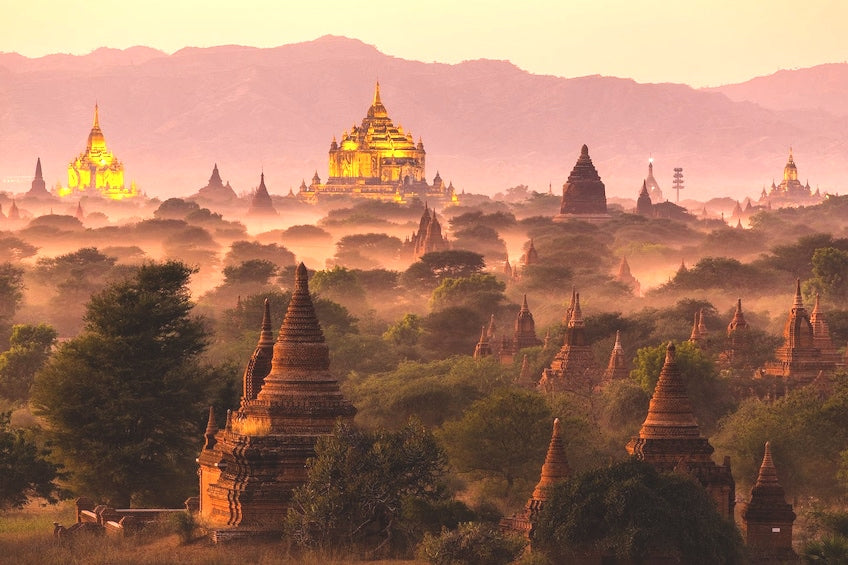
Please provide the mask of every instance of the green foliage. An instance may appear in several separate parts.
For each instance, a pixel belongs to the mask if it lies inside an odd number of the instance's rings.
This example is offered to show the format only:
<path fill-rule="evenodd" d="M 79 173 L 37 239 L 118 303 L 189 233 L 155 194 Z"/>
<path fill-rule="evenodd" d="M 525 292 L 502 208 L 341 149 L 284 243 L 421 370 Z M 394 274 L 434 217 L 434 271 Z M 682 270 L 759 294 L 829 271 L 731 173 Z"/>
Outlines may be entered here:
<path fill-rule="evenodd" d="M 821 293 L 823 298 L 834 303 L 843 303 L 848 297 L 848 252 L 832 247 L 815 249 L 812 258 L 812 272 L 813 278 L 809 282 L 809 287 L 816 292 Z"/>
<path fill-rule="evenodd" d="M 13 325 L 10 341 L 10 349 L 0 354 L 0 396 L 12 400 L 20 401 L 28 398 L 30 388 L 35 374 L 48 358 L 50 351 L 56 340 L 57 334 L 53 328 L 45 324 L 37 325 Z"/>
<path fill-rule="evenodd" d="M 782 485 L 795 496 L 818 496 L 826 499 L 843 494 L 848 483 L 844 457 L 848 438 L 848 375 L 841 373 L 833 377 L 832 390 L 826 398 L 811 386 L 792 391 L 774 402 L 766 403 L 753 399 L 745 400 L 737 411 L 722 421 L 720 431 L 712 440 L 717 449 L 732 456 L 735 475 L 752 482 L 756 477 L 762 458 L 764 443 L 769 440 Z"/>
<path fill-rule="evenodd" d="M 336 244 L 336 250 L 335 259 L 337 263 L 353 268 L 367 269 L 375 266 L 388 264 L 394 262 L 399 254 L 403 243 L 399 238 L 382 233 L 368 233 L 366 234 L 355 234 L 342 237 Z"/>
<path fill-rule="evenodd" d="M 48 423 L 47 436 L 55 454 L 71 472 L 71 484 L 80 492 L 122 506 L 137 504 L 176 504 L 194 489 L 194 455 L 203 427 L 205 410 L 214 396 L 218 374 L 197 362 L 208 341 L 202 322 L 191 317 L 190 294 L 187 285 L 192 270 L 180 263 L 168 262 L 160 264 L 145 264 L 129 279 L 111 284 L 88 302 L 84 332 L 63 345 L 36 377 L 32 392 L 33 409 Z"/>
<path fill-rule="evenodd" d="M 270 262 L 279 267 L 291 266 L 295 264 L 295 255 L 283 246 L 275 243 L 265 244 L 252 241 L 241 240 L 232 243 L 229 250 L 223 259 L 226 266 L 235 266 L 246 261 L 253 260 L 262 260 Z"/>
<path fill-rule="evenodd" d="M 59 467 L 46 459 L 46 451 L 41 450 L 28 438 L 23 430 L 10 427 L 10 412 L 0 413 L 0 510 L 23 507 L 30 498 L 39 497 L 51 503 L 56 503 L 55 495 L 61 494 L 55 481 L 60 478 Z"/>
<path fill-rule="evenodd" d="M 848 513 L 842 512 L 811 512 L 810 529 L 815 535 L 803 543 L 800 554 L 805 563 L 848 563 Z"/>
<path fill-rule="evenodd" d="M 509 382 L 513 376 L 495 359 L 475 360 L 468 356 L 460 356 L 427 363 L 409 361 L 401 362 L 394 370 L 368 375 L 359 373 L 350 375 L 345 391 L 359 410 L 356 420 L 371 425 L 399 426 L 410 417 L 415 417 L 428 426 L 437 426 L 449 419 L 458 419 L 472 403 Z"/>
<path fill-rule="evenodd" d="M 423 333 L 420 340 L 421 346 L 435 358 L 443 358 L 450 355 L 471 354 L 479 338 L 481 327 L 488 319 L 485 313 L 471 308 L 460 306 L 451 306 L 431 313 L 422 320 Z"/>
<path fill-rule="evenodd" d="M 7 323 L 13 317 L 17 310 L 23 297 L 23 270 L 7 262 L 0 265 L 0 323 Z"/>
<path fill-rule="evenodd" d="M 678 271 L 670 282 L 658 288 L 655 293 L 671 290 L 684 291 L 716 289 L 731 291 L 739 291 L 751 288 L 770 286 L 771 280 L 766 271 L 761 270 L 750 264 L 744 264 L 736 259 L 724 257 L 704 257 L 694 266 L 685 271 Z"/>
<path fill-rule="evenodd" d="M 433 309 L 438 310 L 453 306 L 464 306 L 474 310 L 486 312 L 493 312 L 506 298 L 504 294 L 506 285 L 491 274 L 485 274 L 475 273 L 468 277 L 458 278 L 444 278 L 438 287 L 433 291 L 430 302 Z"/>
<path fill-rule="evenodd" d="M 307 463 L 308 477 L 306 484 L 296 489 L 285 524 L 286 532 L 296 544 L 304 547 L 343 548 L 373 556 L 405 551 L 415 544 L 418 525 L 404 516 L 404 508 L 413 500 L 435 502 L 446 499 L 440 483 L 445 471 L 445 458 L 433 435 L 418 422 L 411 420 L 397 431 L 384 430 L 365 431 L 340 422 L 332 435 L 319 437 L 315 448 L 316 456 Z"/>
<path fill-rule="evenodd" d="M 526 545 L 526 541 L 516 535 L 509 536 L 501 533 L 493 526 L 470 522 L 460 523 L 456 530 L 443 529 L 438 537 L 427 532 L 418 549 L 418 557 L 436 565 L 506 565 L 518 558 Z"/>
<path fill-rule="evenodd" d="M 446 422 L 438 434 L 448 453 L 452 465 L 462 472 L 480 472 L 502 476 L 510 487 L 517 478 L 531 478 L 538 474 L 540 463 L 544 459 L 550 437 L 553 417 L 543 397 L 538 393 L 515 389 L 503 388 L 472 404 L 459 420 Z"/>
<path fill-rule="evenodd" d="M 702 429 L 702 433 L 708 434 L 718 420 L 734 408 L 731 383 L 728 379 L 719 377 L 717 369 L 711 358 L 695 345 L 687 341 L 676 344 L 676 361 L 687 389 L 695 415 Z M 653 347 L 646 347 L 638 350 L 631 376 L 646 392 L 652 395 L 666 357 L 667 343 Z"/>
<path fill-rule="evenodd" d="M 499 236 L 495 228 L 484 225 L 473 225 L 454 232 L 454 237 L 452 245 L 454 249 L 462 249 L 473 250 L 482 254 L 490 263 L 494 261 L 502 261 L 507 259 L 507 251 L 505 242 Z"/>
<path fill-rule="evenodd" d="M 401 277 L 401 282 L 406 286 L 412 288 L 435 288 L 444 278 L 453 278 L 468 277 L 476 273 L 480 273 L 485 265 L 481 254 L 463 250 L 451 250 L 428 253 L 422 256 L 405 271 Z"/>
<path fill-rule="evenodd" d="M 315 272 L 310 280 L 310 290 L 314 293 L 333 300 L 349 305 L 353 303 L 360 304 L 364 303 L 366 297 L 364 289 L 360 284 L 356 273 L 344 267 L 337 266 L 332 269 Z"/>
<path fill-rule="evenodd" d="M 383 335 L 384 339 L 399 347 L 411 348 L 416 346 L 421 335 L 422 331 L 420 317 L 414 314 L 406 314 L 399 321 L 389 327 Z"/>
<path fill-rule="evenodd" d="M 720 516 L 713 502 L 703 488 L 688 477 L 671 474 L 660 474 L 649 464 L 632 461 L 605 468 L 594 470 L 554 486 L 536 522 L 532 542 L 533 550 L 545 553 L 555 563 L 571 562 L 582 556 L 596 555 L 626 559 L 641 563 L 664 557 L 679 562 L 695 564 L 744 563 L 742 540 L 734 525 Z"/>
<path fill-rule="evenodd" d="M 224 279 L 224 284 L 251 284 L 264 285 L 268 283 L 269 279 L 275 275 L 278 267 L 270 261 L 263 259 L 250 259 L 235 265 L 231 265 L 224 267 L 223 271 Z"/>

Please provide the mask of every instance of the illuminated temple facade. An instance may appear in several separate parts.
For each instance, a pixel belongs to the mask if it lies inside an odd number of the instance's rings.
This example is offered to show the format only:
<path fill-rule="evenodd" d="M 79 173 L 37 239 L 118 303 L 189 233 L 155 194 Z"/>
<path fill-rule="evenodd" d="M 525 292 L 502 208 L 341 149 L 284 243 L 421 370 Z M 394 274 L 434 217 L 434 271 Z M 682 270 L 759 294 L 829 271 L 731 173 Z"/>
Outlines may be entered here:
<path fill-rule="evenodd" d="M 59 196 L 84 195 L 98 195 L 112 199 L 119 200 L 136 196 L 138 192 L 134 186 L 126 188 L 124 181 L 124 166 L 107 147 L 104 136 L 99 124 L 99 107 L 95 105 L 93 126 L 89 134 L 85 151 L 80 154 L 68 165 L 68 186 L 58 190 Z"/>
<path fill-rule="evenodd" d="M 451 182 L 447 187 L 437 173 L 432 184 L 428 184 L 425 175 L 425 149 L 422 141 L 415 142 L 411 133 L 405 132 L 401 125 L 395 126 L 381 100 L 379 83 L 377 83 L 372 104 L 360 126 L 355 126 L 343 133 L 339 141 L 334 138 L 329 149 L 329 176 L 326 183 L 322 183 L 316 172 L 309 187 L 302 183 L 300 197 L 308 200 L 316 198 L 320 195 L 348 195 L 402 202 L 414 197 L 456 202 L 457 198 Z"/>
<path fill-rule="evenodd" d="M 790 147 L 788 160 L 784 168 L 783 179 L 777 186 L 773 181 L 768 192 L 763 188 L 758 204 L 780 207 L 787 207 L 803 205 L 814 205 L 819 203 L 824 199 L 818 189 L 813 192 L 808 181 L 804 184 L 800 183 L 797 166 L 794 161 L 792 149 Z"/>

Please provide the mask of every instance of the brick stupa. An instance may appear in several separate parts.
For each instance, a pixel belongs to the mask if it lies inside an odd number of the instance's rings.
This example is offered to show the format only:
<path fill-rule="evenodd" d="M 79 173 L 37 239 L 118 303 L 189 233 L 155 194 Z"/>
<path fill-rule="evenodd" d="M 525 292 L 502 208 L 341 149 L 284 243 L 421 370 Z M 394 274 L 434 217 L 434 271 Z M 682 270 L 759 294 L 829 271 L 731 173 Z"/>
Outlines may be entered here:
<path fill-rule="evenodd" d="M 265 184 L 263 171 L 260 177 L 260 184 L 252 196 L 250 205 L 246 215 L 253 217 L 276 217 L 278 214 L 274 206 L 270 195 Z"/>
<path fill-rule="evenodd" d="M 820 350 L 822 359 L 829 362 L 837 363 L 841 363 L 842 359 L 837 350 L 833 344 L 829 330 L 829 326 L 824 312 L 820 306 L 819 295 L 816 292 L 814 306 L 810 316 L 810 321 L 813 332 L 813 340 L 814 346 Z"/>
<path fill-rule="evenodd" d="M 742 520 L 742 533 L 751 555 L 752 563 L 797 563 L 797 556 L 792 547 L 792 534 L 794 521 L 796 517 L 791 504 L 786 503 L 784 488 L 779 483 L 776 467 L 773 462 L 769 442 L 766 442 L 764 455 L 757 480 L 752 489 L 750 501 L 743 505 L 741 514 Z"/>
<path fill-rule="evenodd" d="M 835 360 L 823 357 L 820 349 L 816 345 L 812 323 L 803 303 L 800 287 L 800 281 L 796 279 L 796 289 L 793 304 L 784 327 L 784 344 L 775 351 L 776 361 L 767 362 L 759 372 L 760 376 L 783 378 L 787 388 L 809 384 L 821 373 L 832 373 L 836 367 Z"/>
<path fill-rule="evenodd" d="M 483 325 L 481 331 L 481 335 L 479 340 L 475 347 L 473 355 L 473 359 L 481 359 L 492 355 L 492 350 L 490 344 L 486 325 Z"/>
<path fill-rule="evenodd" d="M 560 213 L 554 217 L 554 222 L 564 222 L 574 219 L 591 222 L 606 222 L 610 217 L 607 211 L 607 205 L 605 193 L 605 187 L 589 155 L 588 146 L 583 144 L 580 155 L 563 188 Z"/>
<path fill-rule="evenodd" d="M 675 359 L 676 350 L 673 344 L 669 343 L 664 364 L 651 399 L 647 416 L 637 437 L 633 437 L 626 446 L 627 453 L 654 466 L 660 472 L 682 471 L 690 475 L 705 488 L 722 516 L 732 521 L 735 502 L 735 483 L 731 473 L 729 457 L 725 458 L 723 465 L 718 465 L 711 459 L 714 449 L 706 438 L 702 437 L 680 372 Z"/>
<path fill-rule="evenodd" d="M 523 512 L 501 520 L 500 525 L 502 530 L 521 532 L 525 537 L 530 537 L 533 524 L 539 513 L 548 499 L 551 488 L 558 483 L 566 480 L 571 476 L 572 471 L 568 463 L 562 438 L 560 419 L 556 418 L 553 424 L 552 434 L 545 460 L 541 469 L 540 481 L 536 485 L 532 494 L 526 504 Z"/>
<path fill-rule="evenodd" d="M 626 257 L 622 257 L 615 279 L 617 282 L 621 283 L 630 289 L 633 294 L 639 296 L 641 292 L 641 286 L 639 282 L 632 273 L 628 262 L 627 261 Z"/>
<path fill-rule="evenodd" d="M 729 364 L 738 365 L 745 362 L 745 352 L 749 347 L 751 342 L 751 338 L 749 325 L 745 319 L 743 314 L 741 298 L 738 298 L 736 309 L 732 318 L 727 327 L 726 336 L 726 345 L 725 350 L 719 355 L 720 361 L 724 364 Z"/>
<path fill-rule="evenodd" d="M 522 349 L 542 345 L 535 331 L 535 322 L 532 314 L 529 310 L 526 293 L 523 298 L 523 302 L 515 320 L 513 336 L 511 341 L 504 336 L 501 347 L 500 354 L 500 361 L 505 364 L 512 363 L 516 354 Z"/>
<path fill-rule="evenodd" d="M 615 341 L 607 367 L 604 373 L 604 381 L 622 380 L 628 378 L 630 373 L 628 362 L 621 344 L 620 335 L 620 331 L 616 331 Z"/>
<path fill-rule="evenodd" d="M 307 477 L 306 460 L 315 455 L 314 446 L 319 437 L 332 432 L 337 419 L 352 420 L 356 409 L 341 394 L 338 383 L 329 371 L 329 352 L 310 297 L 305 266 L 301 263 L 296 270 L 294 291 L 273 350 L 269 371 L 264 375 L 270 338 L 269 313 L 267 307 L 259 342 L 245 373 L 243 398 L 240 409 L 234 413 L 228 412 L 225 427 L 217 432 L 211 412 L 204 447 L 198 459 L 200 482 L 200 517 L 212 528 L 214 540 L 266 536 L 279 537 L 293 489 L 305 483 Z"/>
<path fill-rule="evenodd" d="M 550 367 L 544 370 L 539 383 L 539 390 L 546 392 L 552 392 L 568 390 L 572 391 L 590 388 L 596 384 L 601 372 L 595 362 L 594 355 L 585 335 L 585 324 L 580 306 L 579 293 L 575 293 L 571 315 L 566 331 L 563 346 L 553 359 Z"/>

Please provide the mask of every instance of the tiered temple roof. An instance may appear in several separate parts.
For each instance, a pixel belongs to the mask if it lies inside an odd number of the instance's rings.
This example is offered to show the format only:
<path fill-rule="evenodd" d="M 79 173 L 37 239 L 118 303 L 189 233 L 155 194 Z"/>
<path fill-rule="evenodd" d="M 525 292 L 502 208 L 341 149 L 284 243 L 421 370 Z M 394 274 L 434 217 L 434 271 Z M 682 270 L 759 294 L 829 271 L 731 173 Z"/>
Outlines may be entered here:
<path fill-rule="evenodd" d="M 651 197 L 648 191 L 647 185 L 645 180 L 643 180 L 643 184 L 637 199 L 636 210 L 636 214 L 646 217 L 653 217 L 653 206 Z"/>
<path fill-rule="evenodd" d="M 770 442 L 766 442 L 764 455 L 757 480 L 752 489 L 750 501 L 743 505 L 741 514 L 743 535 L 748 546 L 754 563 L 776 563 L 797 562 L 797 557 L 792 548 L 792 530 L 796 516 L 791 505 L 786 502 L 784 489 L 779 482 L 777 472 L 771 456 Z"/>
<path fill-rule="evenodd" d="M 633 437 L 625 448 L 629 454 L 652 465 L 662 472 L 684 469 L 706 489 L 724 517 L 732 519 L 735 502 L 735 483 L 731 474 L 729 458 L 725 457 L 724 465 L 718 465 L 711 459 L 714 449 L 706 438 L 701 435 L 683 379 L 675 359 L 676 351 L 674 344 L 669 343 L 664 364 L 651 399 L 647 416 L 637 437 Z"/>
<path fill-rule="evenodd" d="M 585 335 L 585 324 L 580 306 L 579 293 L 575 293 L 574 304 L 569 322 L 566 331 L 563 345 L 552 361 L 550 368 L 544 370 L 538 386 L 540 390 L 547 392 L 590 388 L 597 384 L 601 373 L 595 362 L 594 355 Z"/>
<path fill-rule="evenodd" d="M 664 201 L 663 194 L 653 174 L 653 160 L 649 158 L 648 169 L 648 173 L 645 182 L 647 190 L 650 191 L 650 198 L 653 203 L 660 203 Z"/>
<path fill-rule="evenodd" d="M 626 257 L 622 256 L 618 271 L 615 280 L 627 286 L 637 296 L 640 294 L 641 288 L 639 281 L 632 275 L 629 264 L 627 261 Z"/>
<path fill-rule="evenodd" d="M 220 175 L 217 163 L 215 163 L 207 185 L 200 189 L 193 195 L 190 198 L 197 201 L 202 204 L 210 204 L 214 205 L 229 204 L 235 203 L 239 198 L 228 182 L 225 185 Z"/>
<path fill-rule="evenodd" d="M 37 160 L 34 177 L 33 181 L 32 181 L 30 190 L 25 194 L 24 198 L 43 199 L 48 199 L 53 197 L 46 187 L 46 183 L 43 177 L 41 161 L 40 162 L 40 156 Z"/>
<path fill-rule="evenodd" d="M 816 347 L 811 319 L 804 306 L 800 288 L 800 281 L 796 279 L 796 289 L 793 304 L 784 327 L 784 344 L 775 351 L 776 361 L 767 362 L 759 372 L 761 376 L 779 377 L 784 379 L 787 386 L 803 385 L 807 384 L 817 377 L 821 372 L 829 373 L 836 369 L 836 361 L 827 357 L 823 357 L 820 349 Z"/>
<path fill-rule="evenodd" d="M 562 437 L 560 419 L 555 418 L 551 438 L 544 462 L 542 466 L 540 479 L 525 506 L 524 512 L 502 520 L 500 524 L 502 529 L 507 530 L 517 531 L 529 537 L 533 526 L 533 522 L 541 511 L 549 496 L 550 489 L 558 483 L 566 480 L 571 476 L 572 471 L 568 463 Z"/>
<path fill-rule="evenodd" d="M 447 237 L 443 236 L 441 225 L 437 218 L 435 210 L 430 210 L 427 204 L 420 220 L 418 231 L 413 234 L 406 244 L 411 250 L 413 257 L 417 258 L 427 253 L 448 250 L 450 247 Z"/>
<path fill-rule="evenodd" d="M 507 364 L 512 362 L 516 354 L 522 349 L 543 344 L 538 338 L 535 331 L 535 322 L 529 308 L 526 295 L 525 293 L 522 305 L 516 317 L 513 334 L 511 340 L 504 336 L 502 342 L 501 349 L 499 353 L 501 362 Z"/>
<path fill-rule="evenodd" d="M 810 321 L 813 331 L 813 340 L 814 346 L 820 350 L 822 359 L 836 363 L 841 363 L 841 357 L 833 344 L 829 330 L 829 326 L 824 311 L 820 308 L 819 294 L 816 292 L 814 306 L 810 316 Z"/>
<path fill-rule="evenodd" d="M 703 350 L 708 348 L 709 333 L 706 328 L 703 309 L 699 309 L 694 316 L 693 327 L 688 341 L 696 345 Z"/>
<path fill-rule="evenodd" d="M 614 344 L 607 367 L 604 373 L 604 380 L 607 381 L 619 380 L 628 378 L 630 373 L 628 362 L 621 344 L 620 331 L 617 330 Z"/>
<path fill-rule="evenodd" d="M 208 440 L 198 459 L 200 469 L 200 515 L 214 530 L 214 537 L 219 540 L 244 536 L 279 535 L 291 496 L 292 490 L 306 481 L 306 460 L 314 455 L 314 446 L 319 436 L 331 433 L 338 418 L 351 420 L 356 410 L 341 394 L 338 383 L 329 371 L 329 352 L 309 293 L 306 267 L 301 263 L 296 270 L 295 285 L 288 308 L 273 349 L 270 370 L 253 398 L 260 373 L 259 358 L 264 362 L 268 344 L 267 318 L 263 320 L 263 333 L 245 377 L 245 392 L 241 407 L 236 413 L 228 413 L 225 427 L 214 433 L 214 443 Z"/>
<path fill-rule="evenodd" d="M 265 184 L 263 171 L 260 177 L 260 183 L 253 195 L 246 215 L 256 217 L 260 216 L 271 217 L 279 215 L 273 206 L 273 202 Z"/>
<path fill-rule="evenodd" d="M 584 143 L 579 157 L 566 182 L 563 186 L 560 214 L 553 219 L 557 221 L 567 221 L 571 219 L 580 219 L 586 221 L 604 221 L 608 219 L 605 187 L 589 155 L 588 148 Z"/>
<path fill-rule="evenodd" d="M 489 341 L 487 329 L 485 325 L 483 325 L 481 331 L 481 335 L 479 340 L 475 347 L 473 357 L 476 359 L 480 359 L 492 355 L 492 350 Z"/>

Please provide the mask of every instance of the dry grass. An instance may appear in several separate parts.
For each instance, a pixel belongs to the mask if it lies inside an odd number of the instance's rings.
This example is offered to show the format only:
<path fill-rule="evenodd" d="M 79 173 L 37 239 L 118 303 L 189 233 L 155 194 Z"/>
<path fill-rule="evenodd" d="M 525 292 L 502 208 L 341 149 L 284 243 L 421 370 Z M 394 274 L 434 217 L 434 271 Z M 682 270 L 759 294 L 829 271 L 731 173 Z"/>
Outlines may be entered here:
<path fill-rule="evenodd" d="M 69 527 L 75 520 L 74 503 L 66 502 L 56 506 L 44 507 L 32 506 L 20 511 L 10 511 L 0 514 L 0 563 L 13 563 L 17 565 L 165 565 L 169 564 L 192 565 L 275 565 L 279 564 L 336 565 L 360 562 L 348 557 L 324 553 L 290 556 L 286 543 L 245 544 L 215 545 L 205 537 L 201 537 L 188 544 L 181 544 L 178 534 L 162 533 L 155 535 L 143 534 L 128 538 L 108 536 L 82 536 L 71 541 L 58 542 L 52 535 L 54 521 Z M 380 561 L 381 565 L 424 565 L 422 561 Z"/>

